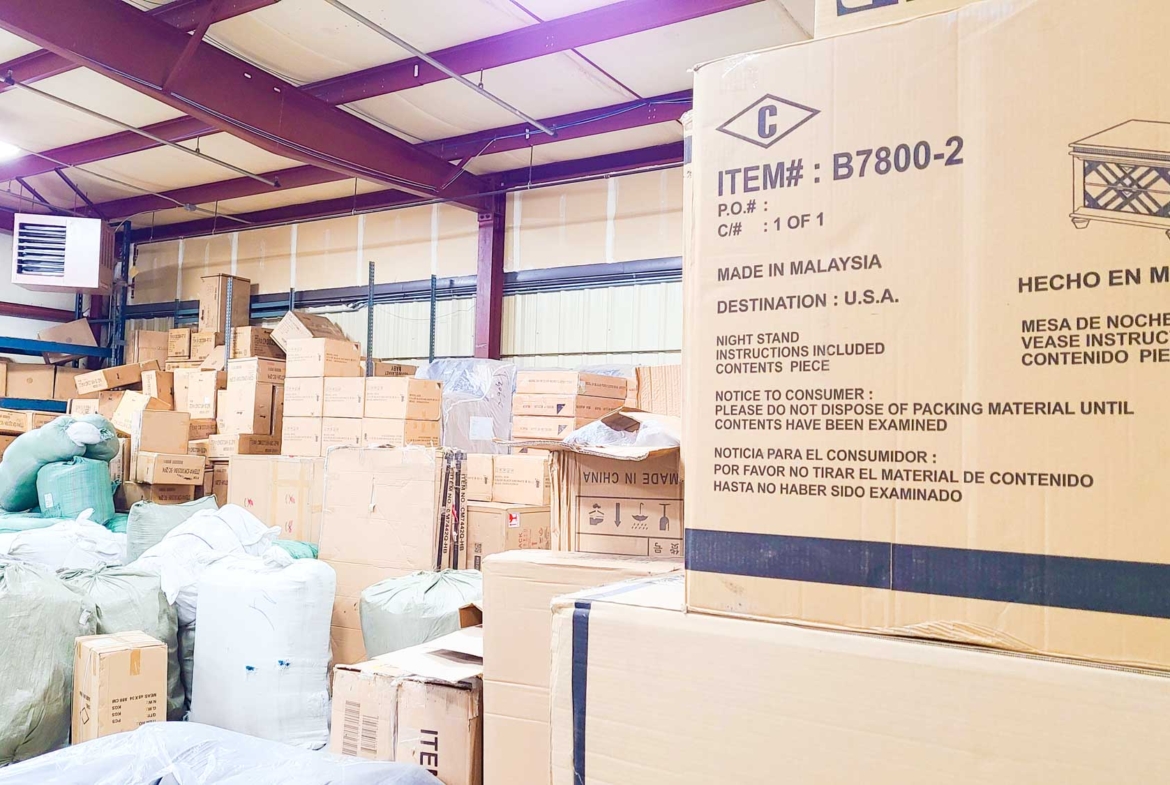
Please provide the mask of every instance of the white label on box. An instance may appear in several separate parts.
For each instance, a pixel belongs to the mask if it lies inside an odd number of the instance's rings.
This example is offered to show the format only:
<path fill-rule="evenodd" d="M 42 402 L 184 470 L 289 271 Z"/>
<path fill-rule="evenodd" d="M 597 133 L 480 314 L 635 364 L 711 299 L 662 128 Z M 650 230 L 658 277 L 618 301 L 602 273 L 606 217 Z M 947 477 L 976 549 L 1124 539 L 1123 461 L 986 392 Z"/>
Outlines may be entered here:
<path fill-rule="evenodd" d="M 514 513 L 508 513 L 508 519 L 507 524 L 508 528 L 520 528 L 520 518 L 518 514 Z"/>
<path fill-rule="evenodd" d="M 469 419 L 469 439 L 476 441 L 490 441 L 494 439 L 494 420 L 490 417 L 474 416 Z"/>

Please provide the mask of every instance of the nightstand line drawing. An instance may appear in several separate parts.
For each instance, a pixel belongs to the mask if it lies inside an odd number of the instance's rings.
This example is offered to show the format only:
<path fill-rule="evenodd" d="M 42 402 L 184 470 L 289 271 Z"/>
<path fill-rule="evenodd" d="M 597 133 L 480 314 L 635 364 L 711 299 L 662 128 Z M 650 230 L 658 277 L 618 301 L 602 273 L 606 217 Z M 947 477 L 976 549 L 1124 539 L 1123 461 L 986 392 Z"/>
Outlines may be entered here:
<path fill-rule="evenodd" d="M 1070 216 L 1077 229 L 1085 229 L 1093 220 L 1163 230 L 1170 238 L 1170 122 L 1130 120 L 1069 145 L 1074 164 L 1074 208 Z"/>

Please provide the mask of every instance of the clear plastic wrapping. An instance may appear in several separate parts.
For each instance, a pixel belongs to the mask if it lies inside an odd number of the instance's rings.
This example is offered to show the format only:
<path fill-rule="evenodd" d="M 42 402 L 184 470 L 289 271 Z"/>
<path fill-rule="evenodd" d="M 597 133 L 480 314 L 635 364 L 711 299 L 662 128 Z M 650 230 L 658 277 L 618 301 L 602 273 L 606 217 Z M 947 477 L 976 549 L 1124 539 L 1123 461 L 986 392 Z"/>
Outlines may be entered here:
<path fill-rule="evenodd" d="M 512 397 L 515 387 L 516 365 L 506 362 L 482 359 L 446 359 L 433 362 L 419 369 L 416 377 L 443 382 L 442 407 L 443 431 L 443 446 L 472 453 L 505 453 L 508 449 L 495 440 L 508 440 L 511 435 Z"/>

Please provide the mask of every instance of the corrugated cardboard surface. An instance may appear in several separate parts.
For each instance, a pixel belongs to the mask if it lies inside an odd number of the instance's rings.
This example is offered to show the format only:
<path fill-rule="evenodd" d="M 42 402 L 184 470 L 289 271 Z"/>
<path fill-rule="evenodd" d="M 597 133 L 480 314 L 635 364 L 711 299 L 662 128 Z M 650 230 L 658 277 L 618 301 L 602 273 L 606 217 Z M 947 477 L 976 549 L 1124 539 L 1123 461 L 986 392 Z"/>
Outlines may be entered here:
<path fill-rule="evenodd" d="M 552 702 L 553 785 L 651 785 L 706 785 L 732 778 L 736 784 L 831 783 L 998 785 L 1006 783 L 1156 782 L 1170 769 L 1170 753 L 1164 743 L 1170 681 L 1165 675 L 1124 671 L 982 650 L 682 612 L 683 588 L 676 580 L 612 586 L 557 599 L 553 631 Z"/>
<path fill-rule="evenodd" d="M 484 560 L 484 612 L 489 621 L 484 630 L 485 726 L 484 766 L 486 783 L 519 783 L 544 785 L 550 781 L 550 747 L 549 658 L 552 617 L 549 604 L 558 595 L 629 578 L 663 574 L 680 568 L 681 564 L 627 557 L 531 550 L 501 553 Z"/>
<path fill-rule="evenodd" d="M 238 455 L 232 457 L 229 464 L 230 487 L 227 501 L 247 509 L 268 526 L 280 526 L 282 538 L 318 543 L 320 538 L 320 526 L 324 497 L 324 459 L 277 456 L 250 456 Z"/>
<path fill-rule="evenodd" d="M 1159 343 L 1167 327 L 1165 269 L 1170 258 L 1163 192 L 1153 186 L 1170 150 L 1170 105 L 1141 78 L 1164 67 L 1170 5 L 1132 0 L 996 0 L 865 32 L 746 56 L 697 70 L 693 165 L 695 251 L 687 258 L 687 427 L 688 605 L 695 609 L 972 640 L 1018 649 L 1170 668 L 1170 540 L 1163 535 L 1170 490 L 1160 473 L 1170 441 L 1170 356 Z M 720 218 L 719 208 L 752 200 L 758 215 Z M 783 188 L 777 176 L 777 162 L 787 162 Z"/>
<path fill-rule="evenodd" d="M 682 416 L 682 369 L 680 365 L 666 365 L 662 366 L 640 366 L 635 369 L 637 390 L 636 407 L 645 411 L 677 417 Z"/>
<path fill-rule="evenodd" d="M 139 631 L 80 637 L 76 639 L 74 665 L 73 712 L 71 741 L 75 744 L 116 733 L 131 731 L 148 722 L 165 721 L 167 693 L 167 645 Z"/>
<path fill-rule="evenodd" d="M 513 550 L 535 549 L 546 550 L 551 544 L 549 510 L 548 506 L 483 502 L 468 503 L 466 515 L 468 526 L 468 557 L 467 568 L 481 571 L 484 558 L 495 554 Z"/>
<path fill-rule="evenodd" d="M 499 455 L 493 460 L 492 500 L 497 502 L 533 505 L 548 505 L 550 500 L 549 459 L 548 455 Z"/>
<path fill-rule="evenodd" d="M 856 31 L 900 21 L 928 14 L 956 9 L 975 0 L 816 0 L 815 36 L 819 38 Z"/>

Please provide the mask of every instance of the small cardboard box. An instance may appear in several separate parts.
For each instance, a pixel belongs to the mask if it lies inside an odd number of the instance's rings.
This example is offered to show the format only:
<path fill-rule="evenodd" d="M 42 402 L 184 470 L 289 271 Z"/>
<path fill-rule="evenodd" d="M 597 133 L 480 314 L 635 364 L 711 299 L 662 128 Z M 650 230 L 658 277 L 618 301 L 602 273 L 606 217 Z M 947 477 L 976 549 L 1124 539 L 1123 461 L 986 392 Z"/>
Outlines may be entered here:
<path fill-rule="evenodd" d="M 486 502 L 472 502 L 467 505 L 466 519 L 468 523 L 467 552 L 461 560 L 460 568 L 481 570 L 483 560 L 489 556 L 511 550 L 534 549 L 547 549 L 551 547 L 550 515 L 548 506 L 540 506 Z"/>
<path fill-rule="evenodd" d="M 210 468 L 205 474 L 210 474 L 210 493 L 206 492 L 206 485 L 204 495 L 215 495 L 218 506 L 222 507 L 227 504 L 230 493 L 230 476 L 228 463 L 223 461 L 215 461 L 210 464 Z"/>
<path fill-rule="evenodd" d="M 208 457 L 212 459 L 224 459 L 239 455 L 279 455 L 282 443 L 280 438 L 268 435 L 241 434 L 231 435 L 218 434 L 208 437 Z"/>
<path fill-rule="evenodd" d="M 268 383 L 246 382 L 231 383 L 229 376 L 228 388 L 223 396 L 224 409 L 216 414 L 220 422 L 219 433 L 226 435 L 254 434 L 263 435 L 272 435 L 275 398 L 279 387 Z"/>
<path fill-rule="evenodd" d="M 71 743 L 76 744 L 117 733 L 135 730 L 145 723 L 165 721 L 167 710 L 168 645 L 139 631 L 113 634 L 77 637 L 75 645 Z"/>
<path fill-rule="evenodd" d="M 442 382 L 411 377 L 370 378 L 366 382 L 366 399 L 364 416 L 368 418 L 423 420 L 437 421 L 441 419 Z"/>
<path fill-rule="evenodd" d="M 285 382 L 284 401 L 284 415 L 291 417 L 323 417 L 324 377 L 287 377 Z"/>
<path fill-rule="evenodd" d="M 637 380 L 637 397 L 636 408 L 653 413 L 677 417 L 682 416 L 682 379 L 681 364 L 658 366 L 640 366 L 635 369 Z"/>
<path fill-rule="evenodd" d="M 627 380 L 623 377 L 566 370 L 523 370 L 517 372 L 515 393 L 522 394 L 575 395 L 616 399 L 622 402 L 625 398 L 627 391 Z"/>
<path fill-rule="evenodd" d="M 226 366 L 227 362 L 225 356 L 224 349 L 218 346 L 200 362 L 200 369 L 205 370 L 226 371 Z"/>
<path fill-rule="evenodd" d="M 513 397 L 513 415 L 527 416 L 570 417 L 581 419 L 597 419 L 621 407 L 621 403 L 611 398 L 571 395 L 535 394 L 518 394 Z"/>
<path fill-rule="evenodd" d="M 505 503 L 548 506 L 550 500 L 549 469 L 549 455 L 506 454 L 495 456 L 493 464 L 492 501 Z"/>
<path fill-rule="evenodd" d="M 266 524 L 281 527 L 281 537 L 318 544 L 320 537 L 321 516 L 324 497 L 325 460 L 321 458 L 303 458 L 280 456 L 235 455 L 229 461 L 229 484 L 228 502 L 242 506 Z"/>
<path fill-rule="evenodd" d="M 376 760 L 394 760 L 421 766 L 446 785 L 479 785 L 483 782 L 482 668 L 482 627 L 470 627 L 415 647 L 390 653 L 362 663 L 334 667 L 334 694 L 330 752 Z"/>
<path fill-rule="evenodd" d="M 109 461 L 109 469 L 111 482 L 119 483 L 132 480 L 131 450 L 130 437 L 118 437 L 119 448 L 118 453 Z"/>
<path fill-rule="evenodd" d="M 439 446 L 441 441 L 441 422 L 425 420 L 397 420 L 377 418 L 367 418 L 360 421 L 362 446 L 370 447 L 384 445 L 399 447 L 407 445 L 417 445 L 435 447 Z"/>
<path fill-rule="evenodd" d="M 210 447 L 210 441 L 209 438 L 188 441 L 187 446 L 187 453 L 193 455 L 200 455 L 205 457 L 209 457 Z"/>
<path fill-rule="evenodd" d="M 222 434 L 226 432 L 225 416 L 227 411 L 227 403 L 226 399 L 227 393 L 226 389 L 220 389 L 216 391 L 216 418 L 217 432 Z"/>
<path fill-rule="evenodd" d="M 57 367 L 55 375 L 53 395 L 53 399 L 61 401 L 68 400 L 79 397 L 76 388 L 75 381 L 76 377 L 86 372 L 82 369 L 67 367 Z"/>
<path fill-rule="evenodd" d="M 238 327 L 233 329 L 232 350 L 232 359 L 255 357 L 260 358 L 283 359 L 285 355 L 284 351 L 271 337 L 272 329 L 257 327 Z"/>
<path fill-rule="evenodd" d="M 208 332 L 204 331 L 192 333 L 190 344 L 190 362 L 201 362 L 210 356 L 216 348 L 224 345 L 224 338 L 222 332 Z"/>
<path fill-rule="evenodd" d="M 298 311 L 291 311 L 286 313 L 278 325 L 271 332 L 271 339 L 286 353 L 289 349 L 289 341 L 296 339 L 319 338 L 327 338 L 345 341 L 347 339 L 341 328 L 325 316 L 314 315 Z"/>
<path fill-rule="evenodd" d="M 99 400 L 95 398 L 88 398 L 84 399 L 76 398 L 71 398 L 66 409 L 71 416 L 78 417 L 90 414 L 99 414 Z"/>
<path fill-rule="evenodd" d="M 141 383 L 143 393 L 164 402 L 171 408 L 175 408 L 174 383 L 174 373 L 156 370 L 149 370 L 142 373 Z M 57 374 L 60 378 L 60 368 Z"/>
<path fill-rule="evenodd" d="M 195 440 L 206 439 L 217 432 L 216 421 L 210 418 L 198 419 L 192 418 L 189 423 L 188 440 Z"/>
<path fill-rule="evenodd" d="M 346 340 L 319 338 L 303 338 L 291 340 L 285 349 L 287 354 L 286 377 L 353 377 L 362 376 L 357 364 L 359 353 L 357 345 Z"/>
<path fill-rule="evenodd" d="M 192 354 L 191 349 L 192 336 L 193 330 L 189 327 L 172 328 L 168 333 L 167 352 L 167 359 L 181 360 L 190 358 Z"/>
<path fill-rule="evenodd" d="M 494 467 L 494 455 L 486 454 L 468 453 L 464 459 L 463 470 L 467 480 L 467 500 L 488 502 L 492 501 L 492 490 Z"/>
<path fill-rule="evenodd" d="M 8 447 L 15 441 L 16 437 L 15 435 L 0 435 L 0 458 Z"/>
<path fill-rule="evenodd" d="M 40 428 L 56 419 L 61 415 L 55 413 L 41 412 L 34 412 L 32 414 L 32 429 Z"/>
<path fill-rule="evenodd" d="M 418 370 L 417 366 L 408 365 L 397 363 L 375 360 L 370 375 L 372 377 L 391 377 L 414 376 Z M 359 367 L 360 375 L 366 376 L 366 358 L 359 358 Z"/>
<path fill-rule="evenodd" d="M 174 388 L 174 408 L 177 410 L 188 411 L 190 380 L 194 374 L 200 372 L 198 368 L 177 368 L 172 371 Z"/>
<path fill-rule="evenodd" d="M 115 489 L 114 494 L 115 509 L 120 512 L 126 512 L 138 501 L 146 501 L 159 504 L 181 504 L 195 499 L 198 486 L 183 484 L 148 484 L 131 481 L 125 481 Z"/>
<path fill-rule="evenodd" d="M 25 433 L 33 429 L 33 412 L 22 410 L 12 410 L 0 409 L 0 433 L 17 435 Z"/>
<path fill-rule="evenodd" d="M 282 386 L 285 382 L 285 360 L 254 357 L 241 359 L 234 359 L 228 362 L 227 377 L 229 388 L 234 384 L 240 384 L 263 383 Z"/>
<path fill-rule="evenodd" d="M 140 382 L 142 369 L 139 363 L 135 363 L 88 372 L 75 377 L 75 384 L 79 394 L 84 395 L 132 385 Z M 12 373 L 10 369 L 9 376 L 11 386 Z"/>
<path fill-rule="evenodd" d="M 187 410 L 193 419 L 214 419 L 217 414 L 217 397 L 216 393 L 226 387 L 226 374 L 221 371 L 198 371 L 187 376 Z"/>
<path fill-rule="evenodd" d="M 126 393 L 126 391 L 104 391 L 98 394 L 97 398 L 99 414 L 109 420 L 113 418 L 118 406 Z"/>
<path fill-rule="evenodd" d="M 512 438 L 518 440 L 560 440 L 575 430 L 593 421 L 591 418 L 528 416 L 517 415 L 513 417 Z"/>
<path fill-rule="evenodd" d="M 167 454 L 148 452 L 139 452 L 136 456 L 136 466 L 135 481 L 140 483 L 155 484 L 201 485 L 206 461 L 203 456 L 185 454 Z"/>
<path fill-rule="evenodd" d="M 222 333 L 227 326 L 228 300 L 228 280 L 232 279 L 233 287 L 231 307 L 231 323 L 233 327 L 247 326 L 250 319 L 250 306 L 251 284 L 250 279 L 220 274 L 201 278 L 200 301 L 198 326 L 200 332 L 213 332 Z"/>
<path fill-rule="evenodd" d="M 171 454 L 179 454 L 187 451 L 190 417 L 188 413 L 145 409 L 132 412 L 128 431 L 133 452 L 153 452 Z"/>
<path fill-rule="evenodd" d="M 151 370 L 158 371 L 163 370 L 162 364 L 157 359 L 150 359 L 148 360 L 137 363 L 140 370 L 140 374 Z"/>
<path fill-rule="evenodd" d="M 48 400 L 53 398 L 56 366 L 30 363 L 5 363 L 7 370 L 6 396 L 15 398 Z M 90 374 L 82 374 L 74 378 L 76 383 Z M 79 393 L 88 392 L 79 389 Z"/>
<path fill-rule="evenodd" d="M 322 418 L 321 433 L 321 454 L 325 456 L 330 448 L 336 446 L 362 446 L 363 421 L 346 418 Z"/>
<path fill-rule="evenodd" d="M 87 319 L 80 319 L 42 330 L 37 335 L 38 339 L 44 341 L 91 347 L 97 347 L 92 328 Z M 79 359 L 84 355 L 66 353 L 56 353 L 46 352 L 43 356 L 46 363 L 57 364 Z"/>
<path fill-rule="evenodd" d="M 163 370 L 171 372 L 188 369 L 199 369 L 202 364 L 202 360 L 193 360 L 189 359 L 185 360 L 178 360 L 168 359 L 163 366 Z"/>
<path fill-rule="evenodd" d="M 133 427 L 135 414 L 146 410 L 163 411 L 170 411 L 170 407 L 165 402 L 140 392 L 130 391 L 125 391 L 110 420 L 117 430 L 124 435 L 130 435 Z"/>
<path fill-rule="evenodd" d="M 164 363 L 168 360 L 169 333 L 165 331 L 138 330 L 133 332 L 129 339 L 127 353 L 128 362 L 141 363 L 152 359 Z"/>
<path fill-rule="evenodd" d="M 322 393 L 322 417 L 343 417 L 360 419 L 363 415 L 365 401 L 366 377 L 341 377 L 339 378 L 325 378 Z"/>
<path fill-rule="evenodd" d="M 286 416 L 283 423 L 281 443 L 281 454 L 288 456 L 317 457 L 322 456 L 322 418 L 316 417 L 296 417 Z"/>

